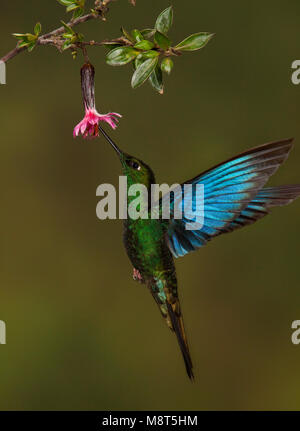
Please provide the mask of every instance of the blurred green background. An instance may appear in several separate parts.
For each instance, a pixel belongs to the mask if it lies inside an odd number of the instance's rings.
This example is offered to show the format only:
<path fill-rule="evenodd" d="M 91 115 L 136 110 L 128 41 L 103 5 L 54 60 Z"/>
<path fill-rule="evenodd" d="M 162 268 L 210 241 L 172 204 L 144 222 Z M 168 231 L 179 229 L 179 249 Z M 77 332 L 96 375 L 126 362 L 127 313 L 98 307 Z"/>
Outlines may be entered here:
<path fill-rule="evenodd" d="M 99 221 L 96 217 L 96 187 L 103 182 L 117 184 L 120 167 L 115 154 L 103 139 L 88 141 L 72 138 L 73 127 L 83 116 L 79 72 L 82 60 L 73 61 L 69 53 L 61 55 L 51 46 L 17 56 L 7 65 L 7 85 L 0 86 L 1 110 L 1 243 L 0 275 L 1 285 L 0 318 L 7 323 L 7 345 L 0 345 L 0 409 L 300 409 L 300 347 L 291 343 L 291 321 L 300 318 L 299 252 L 299 201 L 287 207 L 275 209 L 272 215 L 252 226 L 215 240 L 201 250 L 176 261 L 181 299 L 196 375 L 196 384 L 189 383 L 176 341 L 164 323 L 148 291 L 132 280 L 132 269 L 122 245 L 122 221 Z M 188 2 L 172 1 L 175 9 L 174 27 L 170 35 L 175 42 L 196 31 L 212 31 L 217 35 L 202 51 L 187 54 L 177 59 L 171 76 L 166 79 L 165 96 L 158 96 L 148 84 L 134 91 L 130 87 L 131 67 L 113 68 L 104 63 L 105 48 L 90 48 L 90 57 L 96 68 L 96 99 L 99 112 L 115 111 L 124 114 L 118 130 L 110 133 L 122 149 L 141 158 L 152 166 L 160 183 L 183 181 L 235 154 L 268 141 L 295 136 L 295 148 L 288 161 L 271 180 L 271 184 L 300 183 L 300 88 L 291 83 L 291 62 L 300 58 L 299 0 L 206 1 L 192 0 Z M 60 19 L 67 19 L 63 7 L 53 0 L 42 1 L 1 2 L 1 55 L 13 48 L 15 43 L 10 33 L 30 31 L 38 20 L 42 22 L 44 32 L 56 28 Z M 159 12 L 171 3 L 164 0 L 138 0 L 135 9 L 125 0 L 112 4 L 107 23 L 91 22 L 80 27 L 87 37 L 98 40 L 118 36 L 121 24 L 128 29 L 150 27 Z"/>

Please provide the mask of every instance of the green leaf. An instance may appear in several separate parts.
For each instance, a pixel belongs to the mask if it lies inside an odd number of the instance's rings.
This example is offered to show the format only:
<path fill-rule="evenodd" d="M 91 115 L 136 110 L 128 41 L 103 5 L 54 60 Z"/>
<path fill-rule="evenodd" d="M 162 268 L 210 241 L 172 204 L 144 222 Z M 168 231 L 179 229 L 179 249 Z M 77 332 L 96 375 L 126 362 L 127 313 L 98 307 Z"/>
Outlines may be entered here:
<path fill-rule="evenodd" d="M 141 63 L 150 58 L 155 58 L 159 56 L 159 54 L 157 51 L 151 50 L 150 51 L 146 51 L 141 53 L 136 57 L 135 62 L 135 67 L 137 68 Z"/>
<path fill-rule="evenodd" d="M 65 50 L 69 48 L 72 44 L 72 42 L 68 40 L 67 40 L 63 43 L 62 48 L 64 50 Z"/>
<path fill-rule="evenodd" d="M 84 11 L 84 9 L 82 8 L 78 8 L 74 11 L 73 15 L 73 19 L 79 18 L 79 17 L 83 15 Z"/>
<path fill-rule="evenodd" d="M 58 0 L 62 5 L 66 6 L 66 12 L 70 12 L 74 11 L 73 13 L 73 17 L 71 18 L 75 19 L 79 17 L 84 13 L 85 1 L 86 0 Z"/>
<path fill-rule="evenodd" d="M 154 40 L 155 42 L 161 49 L 166 50 L 170 47 L 171 43 L 171 42 L 167 36 L 166 36 L 162 33 L 158 31 L 157 30 L 154 36 Z"/>
<path fill-rule="evenodd" d="M 32 34 L 26 34 L 28 41 L 33 42 L 37 39 L 37 36 Z"/>
<path fill-rule="evenodd" d="M 128 40 L 132 42 L 134 42 L 133 38 L 132 37 L 127 30 L 123 27 L 121 27 L 121 31 L 124 37 Z"/>
<path fill-rule="evenodd" d="M 149 39 L 154 35 L 156 30 L 154 29 L 145 29 L 141 31 L 142 36 L 147 39 Z"/>
<path fill-rule="evenodd" d="M 21 43 L 19 43 L 19 48 L 21 45 L 24 46 L 28 44 L 35 43 L 38 37 L 37 35 L 34 35 L 30 33 L 22 34 L 17 33 L 13 33 L 13 36 L 17 38 L 17 39 L 21 41 Z M 22 43 L 25 42 L 25 44 Z"/>
<path fill-rule="evenodd" d="M 134 64 L 134 68 L 137 69 L 145 60 L 146 62 L 146 58 L 143 55 L 143 53 L 139 54 L 135 59 Z"/>
<path fill-rule="evenodd" d="M 172 25 L 173 19 L 173 7 L 171 6 L 161 12 L 156 21 L 155 25 L 155 29 L 162 33 L 167 34 Z"/>
<path fill-rule="evenodd" d="M 138 49 L 147 51 L 152 49 L 154 46 L 155 45 L 151 42 L 147 40 L 143 40 L 134 45 L 135 48 Z"/>
<path fill-rule="evenodd" d="M 118 47 L 122 47 L 123 45 L 116 44 L 114 45 L 104 45 L 105 47 L 109 52 Z"/>
<path fill-rule="evenodd" d="M 24 34 L 15 33 L 11 34 L 19 40 L 23 40 L 25 36 Z"/>
<path fill-rule="evenodd" d="M 120 42 L 107 40 L 108 41 L 103 41 L 100 43 L 104 46 L 112 46 L 110 47 L 115 48 L 117 44 L 119 46 L 123 46 L 125 45 L 121 45 Z"/>
<path fill-rule="evenodd" d="M 137 68 L 141 63 L 150 58 L 155 58 L 159 56 L 159 54 L 157 51 L 151 50 L 150 51 L 146 51 L 141 53 L 136 57 L 135 62 L 135 68 Z"/>
<path fill-rule="evenodd" d="M 174 64 L 171 58 L 167 57 L 168 58 L 164 58 L 161 63 L 161 69 L 162 71 L 167 73 L 170 74 L 173 68 Z"/>
<path fill-rule="evenodd" d="M 26 46 L 30 45 L 29 44 L 29 42 L 25 40 L 23 40 L 23 41 L 19 43 L 18 47 L 21 47 L 19 48 Z"/>
<path fill-rule="evenodd" d="M 66 33 L 75 34 L 75 31 L 71 28 L 73 27 L 71 27 L 63 21 L 61 21 L 61 22 L 66 30 L 68 32 Z"/>
<path fill-rule="evenodd" d="M 132 77 L 131 85 L 134 89 L 143 84 L 149 77 L 154 70 L 158 62 L 158 57 L 154 57 L 156 58 L 150 58 L 145 61 L 137 68 Z"/>
<path fill-rule="evenodd" d="M 28 48 L 28 52 L 30 52 L 34 49 L 36 44 L 35 43 L 31 43 L 30 45 L 29 43 L 27 50 Z"/>
<path fill-rule="evenodd" d="M 148 50 L 150 51 L 146 51 L 140 54 L 143 55 L 144 58 L 154 58 L 159 56 L 159 52 L 154 50 Z"/>
<path fill-rule="evenodd" d="M 69 6 L 69 5 L 74 3 L 73 0 L 58 0 L 58 2 L 64 6 Z"/>
<path fill-rule="evenodd" d="M 66 8 L 66 12 L 70 12 L 80 7 L 76 4 L 73 3 L 71 4 Z"/>
<path fill-rule="evenodd" d="M 133 60 L 139 53 L 138 51 L 130 47 L 123 47 L 119 48 L 115 48 L 107 54 L 106 59 L 107 64 L 114 66 L 121 66 L 126 64 Z"/>
<path fill-rule="evenodd" d="M 206 32 L 202 32 L 194 34 L 193 34 L 188 37 L 178 44 L 175 48 L 176 49 L 182 51 L 193 51 L 198 50 L 204 47 L 214 35 Z"/>
<path fill-rule="evenodd" d="M 137 43 L 143 40 L 143 37 L 140 31 L 136 29 L 135 29 L 133 30 L 132 31 L 132 36 L 135 42 Z"/>
<path fill-rule="evenodd" d="M 40 32 L 41 34 L 42 27 L 40 22 L 39 22 L 35 25 L 34 30 L 35 35 L 39 36 Z"/>
<path fill-rule="evenodd" d="M 82 33 L 78 33 L 76 34 L 77 36 L 77 40 L 81 42 L 82 41 L 84 40 L 84 35 Z"/>
<path fill-rule="evenodd" d="M 149 78 L 149 81 L 152 86 L 158 93 L 162 95 L 164 91 L 163 81 L 162 72 L 159 66 L 157 65 L 155 69 L 152 73 Z"/>

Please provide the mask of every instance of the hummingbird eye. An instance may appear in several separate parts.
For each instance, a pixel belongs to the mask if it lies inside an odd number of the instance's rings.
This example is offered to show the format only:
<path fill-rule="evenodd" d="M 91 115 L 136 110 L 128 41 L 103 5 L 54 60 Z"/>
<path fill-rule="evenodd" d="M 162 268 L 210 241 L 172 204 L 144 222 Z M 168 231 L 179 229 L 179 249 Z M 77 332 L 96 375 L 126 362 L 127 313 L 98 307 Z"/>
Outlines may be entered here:
<path fill-rule="evenodd" d="M 131 160 L 130 159 L 129 164 L 132 168 L 136 170 L 140 170 L 141 168 L 141 166 L 136 161 L 132 160 Z"/>

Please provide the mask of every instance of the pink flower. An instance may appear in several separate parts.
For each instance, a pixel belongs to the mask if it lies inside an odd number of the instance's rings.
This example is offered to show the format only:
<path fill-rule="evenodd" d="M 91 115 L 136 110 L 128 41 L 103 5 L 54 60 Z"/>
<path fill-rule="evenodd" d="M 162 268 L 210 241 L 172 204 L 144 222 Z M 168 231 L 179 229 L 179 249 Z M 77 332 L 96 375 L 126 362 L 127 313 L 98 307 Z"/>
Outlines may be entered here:
<path fill-rule="evenodd" d="M 102 115 L 97 112 L 96 109 L 86 109 L 85 116 L 83 120 L 79 123 L 78 123 L 74 129 L 73 134 L 74 137 L 78 136 L 81 133 L 83 137 L 95 137 L 99 136 L 98 125 L 99 121 L 106 121 L 114 130 L 117 126 L 118 118 L 116 117 L 121 117 L 121 115 L 117 113 L 110 113 Z"/>
<path fill-rule="evenodd" d="M 99 132 L 98 125 L 100 121 L 106 121 L 114 130 L 117 126 L 118 118 L 122 117 L 120 114 L 116 113 L 99 114 L 96 109 L 95 104 L 95 86 L 94 81 L 95 71 L 93 66 L 89 63 L 83 65 L 81 69 L 81 80 L 82 94 L 85 110 L 85 116 L 83 120 L 74 128 L 73 134 L 74 138 L 80 134 L 85 138 L 90 137 L 95 137 L 99 136 Z"/>

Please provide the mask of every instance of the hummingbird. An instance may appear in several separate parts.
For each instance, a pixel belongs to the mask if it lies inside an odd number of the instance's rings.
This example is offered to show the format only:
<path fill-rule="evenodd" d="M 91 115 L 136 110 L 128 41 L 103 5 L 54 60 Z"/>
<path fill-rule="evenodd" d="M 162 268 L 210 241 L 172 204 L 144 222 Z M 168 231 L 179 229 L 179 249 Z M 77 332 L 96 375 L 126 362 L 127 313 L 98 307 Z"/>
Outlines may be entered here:
<path fill-rule="evenodd" d="M 170 199 L 170 219 L 154 219 L 149 215 L 148 219 L 140 218 L 134 220 L 128 217 L 124 220 L 123 241 L 130 261 L 133 267 L 133 278 L 146 286 L 153 297 L 167 325 L 176 336 L 183 358 L 188 377 L 194 381 L 194 372 L 180 305 L 174 259 L 200 248 L 213 238 L 221 234 L 228 233 L 253 223 L 267 215 L 274 206 L 280 206 L 288 204 L 300 196 L 300 184 L 271 187 L 264 187 L 270 177 L 287 158 L 292 147 L 293 138 L 265 144 L 251 149 L 223 162 L 187 181 L 182 184 L 204 184 L 204 225 L 198 230 L 187 230 L 186 225 L 189 221 L 185 215 L 180 219 L 172 217 L 176 203 L 176 197 Z M 122 151 L 99 125 L 99 130 L 118 154 L 122 167 L 123 175 L 127 177 L 128 185 L 143 184 L 150 192 L 151 184 L 156 184 L 153 170 L 143 161 Z M 187 196 L 183 195 L 183 199 L 194 199 L 194 194 Z M 132 197 L 128 196 L 128 206 Z"/>

